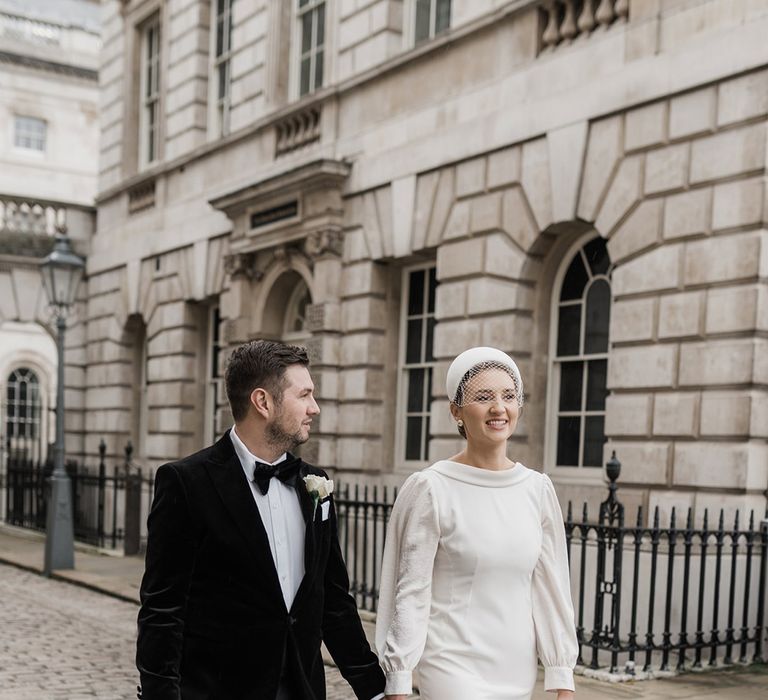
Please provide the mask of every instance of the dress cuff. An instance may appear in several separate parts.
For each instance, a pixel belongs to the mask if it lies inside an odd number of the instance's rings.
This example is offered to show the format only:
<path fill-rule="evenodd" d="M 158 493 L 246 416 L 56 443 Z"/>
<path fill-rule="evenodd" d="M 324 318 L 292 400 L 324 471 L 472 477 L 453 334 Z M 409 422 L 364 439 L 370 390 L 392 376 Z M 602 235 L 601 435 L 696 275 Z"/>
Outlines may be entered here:
<path fill-rule="evenodd" d="M 393 671 L 386 673 L 386 678 L 385 695 L 410 695 L 412 692 L 412 671 Z"/>
<path fill-rule="evenodd" d="M 545 691 L 570 690 L 575 691 L 573 671 L 570 667 L 552 667 L 545 667 L 544 680 L 544 685 Z"/>

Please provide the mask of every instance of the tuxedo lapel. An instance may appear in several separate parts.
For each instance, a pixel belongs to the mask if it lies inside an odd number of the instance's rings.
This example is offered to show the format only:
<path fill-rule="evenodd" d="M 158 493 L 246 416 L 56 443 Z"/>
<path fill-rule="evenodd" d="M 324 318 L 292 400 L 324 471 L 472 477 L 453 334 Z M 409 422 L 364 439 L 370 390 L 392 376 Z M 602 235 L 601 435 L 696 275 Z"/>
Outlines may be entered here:
<path fill-rule="evenodd" d="M 304 555 L 305 573 L 294 600 L 293 607 L 299 603 L 315 574 L 315 562 L 317 547 L 316 537 L 318 533 L 315 521 L 318 515 L 319 508 L 316 507 L 303 479 L 309 472 L 306 464 L 302 462 L 296 485 L 296 489 L 305 522 L 305 548 Z"/>
<path fill-rule="evenodd" d="M 211 459 L 204 465 L 225 507 L 234 520 L 235 524 L 247 543 L 257 563 L 259 571 L 269 578 L 270 587 L 284 606 L 284 601 L 265 528 L 239 460 L 227 432 L 216 445 Z"/>

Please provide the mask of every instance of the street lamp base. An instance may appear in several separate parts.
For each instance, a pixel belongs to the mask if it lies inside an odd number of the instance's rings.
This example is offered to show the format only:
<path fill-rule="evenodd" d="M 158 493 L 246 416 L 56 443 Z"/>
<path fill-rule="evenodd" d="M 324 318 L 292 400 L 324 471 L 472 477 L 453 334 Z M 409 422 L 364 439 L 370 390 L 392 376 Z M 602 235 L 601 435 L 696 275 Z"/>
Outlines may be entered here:
<path fill-rule="evenodd" d="M 45 545 L 44 574 L 49 577 L 54 570 L 74 568 L 74 538 L 73 515 L 70 478 L 66 474 L 58 475 L 54 472 L 50 479 L 50 497 L 47 514 L 47 533 Z"/>

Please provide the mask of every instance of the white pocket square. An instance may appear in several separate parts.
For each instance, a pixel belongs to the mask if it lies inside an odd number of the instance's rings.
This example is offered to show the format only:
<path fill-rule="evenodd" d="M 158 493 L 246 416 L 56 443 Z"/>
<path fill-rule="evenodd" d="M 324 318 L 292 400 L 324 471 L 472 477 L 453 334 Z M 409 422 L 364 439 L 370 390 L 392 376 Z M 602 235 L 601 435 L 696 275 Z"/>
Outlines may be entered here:
<path fill-rule="evenodd" d="M 328 520 L 330 513 L 330 500 L 327 500 L 321 503 L 321 510 L 322 518 L 321 516 L 322 521 Z"/>

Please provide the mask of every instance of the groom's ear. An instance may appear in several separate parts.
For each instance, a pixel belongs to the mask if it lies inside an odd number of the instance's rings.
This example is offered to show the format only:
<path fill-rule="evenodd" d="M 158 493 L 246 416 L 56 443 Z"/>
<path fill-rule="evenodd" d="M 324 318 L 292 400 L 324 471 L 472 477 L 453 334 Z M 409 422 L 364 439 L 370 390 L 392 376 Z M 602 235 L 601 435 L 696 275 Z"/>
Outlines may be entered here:
<path fill-rule="evenodd" d="M 260 415 L 264 418 L 269 418 L 272 408 L 272 400 L 268 393 L 262 388 L 255 388 L 250 395 L 250 400 L 251 404 Z"/>

